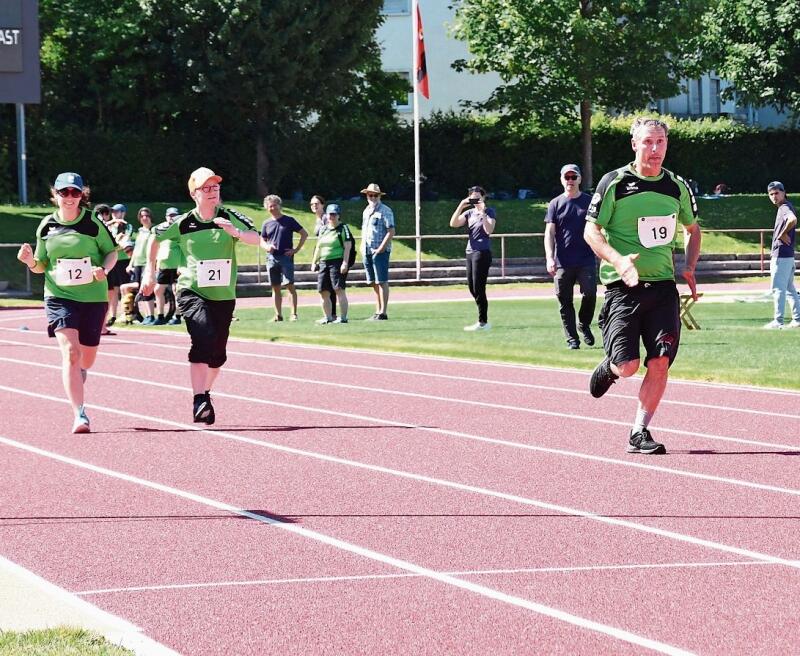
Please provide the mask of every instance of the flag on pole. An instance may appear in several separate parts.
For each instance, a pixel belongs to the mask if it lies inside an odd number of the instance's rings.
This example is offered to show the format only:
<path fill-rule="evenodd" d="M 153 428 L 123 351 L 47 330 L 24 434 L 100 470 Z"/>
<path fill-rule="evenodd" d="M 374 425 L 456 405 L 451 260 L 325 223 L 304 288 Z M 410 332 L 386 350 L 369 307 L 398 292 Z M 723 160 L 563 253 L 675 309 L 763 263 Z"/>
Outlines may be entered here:
<path fill-rule="evenodd" d="M 426 99 L 429 99 L 429 87 L 426 62 L 423 31 L 419 4 L 416 5 L 416 37 L 418 41 L 416 68 L 416 76 L 419 90 Z"/>

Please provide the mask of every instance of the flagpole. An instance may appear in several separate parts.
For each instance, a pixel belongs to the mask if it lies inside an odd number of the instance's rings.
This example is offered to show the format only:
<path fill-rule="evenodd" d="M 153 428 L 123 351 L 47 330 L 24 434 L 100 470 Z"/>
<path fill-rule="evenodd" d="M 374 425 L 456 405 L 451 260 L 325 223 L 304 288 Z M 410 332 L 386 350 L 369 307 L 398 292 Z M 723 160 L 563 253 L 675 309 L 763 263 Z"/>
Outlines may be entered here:
<path fill-rule="evenodd" d="M 420 149 L 419 126 L 419 82 L 417 72 L 417 65 L 419 53 L 419 26 L 417 25 L 419 14 L 418 4 L 420 0 L 414 0 L 412 11 L 412 41 L 413 45 L 412 52 L 413 108 L 414 148 L 414 179 L 415 201 L 415 239 L 416 261 L 416 281 L 421 280 L 421 243 L 420 220 L 421 205 L 420 182 Z"/>

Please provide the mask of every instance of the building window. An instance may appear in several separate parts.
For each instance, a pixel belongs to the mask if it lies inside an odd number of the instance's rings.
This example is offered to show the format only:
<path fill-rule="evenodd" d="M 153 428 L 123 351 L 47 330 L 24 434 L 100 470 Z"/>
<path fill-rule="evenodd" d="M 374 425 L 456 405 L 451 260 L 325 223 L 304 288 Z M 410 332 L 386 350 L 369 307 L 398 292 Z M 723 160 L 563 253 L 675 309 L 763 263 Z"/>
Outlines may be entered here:
<path fill-rule="evenodd" d="M 405 93 L 399 92 L 397 96 L 394 99 L 394 105 L 397 112 L 408 112 L 412 110 L 413 96 L 412 98 L 413 91 L 412 80 L 410 71 L 387 71 L 395 74 L 406 82 L 406 89 Z"/>
<path fill-rule="evenodd" d="M 721 112 L 720 83 L 720 79 L 710 79 L 710 112 L 718 116 Z"/>
<path fill-rule="evenodd" d="M 688 114 L 693 115 L 698 115 L 702 113 L 701 80 L 689 80 L 688 97 Z"/>
<path fill-rule="evenodd" d="M 382 13 L 386 15 L 410 15 L 410 0 L 384 0 Z"/>

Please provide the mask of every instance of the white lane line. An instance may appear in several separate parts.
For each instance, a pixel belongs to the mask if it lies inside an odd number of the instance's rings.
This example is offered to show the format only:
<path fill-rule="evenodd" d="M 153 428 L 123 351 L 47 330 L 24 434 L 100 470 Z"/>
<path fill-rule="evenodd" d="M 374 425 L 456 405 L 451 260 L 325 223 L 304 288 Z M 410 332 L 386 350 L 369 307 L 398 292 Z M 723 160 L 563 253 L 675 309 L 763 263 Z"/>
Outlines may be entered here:
<path fill-rule="evenodd" d="M 777 493 L 800 496 L 800 489 L 789 488 L 739 479 L 731 478 L 656 465 L 634 459 L 622 460 L 602 456 L 547 447 L 428 426 L 308 406 L 215 391 L 214 396 L 281 408 L 358 420 L 383 426 L 391 426 L 511 448 L 574 458 L 637 469 Z M 724 441 L 743 442 L 773 449 L 798 450 L 798 447 L 718 436 L 712 436 L 669 429 L 660 429 L 664 431 L 697 436 Z M 625 422 L 539 411 L 537 413 L 568 419 L 577 419 L 608 424 L 630 426 Z M 0 357 L 0 361 L 61 371 L 59 366 Z M 141 380 L 137 383 L 174 391 L 181 390 L 189 392 L 189 388 L 177 385 Z M 123 376 L 92 371 L 91 376 L 111 379 L 126 383 L 131 381 Z M 148 360 L 138 357 L 115 354 L 110 357 L 135 359 L 139 362 Z M 257 375 L 252 372 L 226 368 L 227 372 Z M 0 385 L 0 389 L 28 394 L 15 388 Z M 185 366 L 185 364 L 166 361 L 153 361 L 158 363 Z M 102 406 L 87 403 L 87 407 L 109 410 Z M 65 402 L 55 397 L 43 397 Z"/>
<path fill-rule="evenodd" d="M 497 601 L 514 606 L 579 627 L 607 635 L 616 639 L 664 653 L 677 655 L 691 653 L 677 647 L 618 628 L 575 615 L 568 612 L 513 595 L 444 573 L 318 532 L 243 509 L 227 503 L 159 483 L 95 465 L 0 436 L 0 442 L 12 447 L 96 473 L 161 492 L 267 524 L 305 538 L 448 585 Z"/>
<path fill-rule="evenodd" d="M 294 364 L 309 364 L 324 367 L 337 367 L 383 373 L 393 373 L 410 376 L 436 378 L 461 382 L 472 382 L 483 385 L 516 387 L 517 388 L 575 394 L 586 397 L 589 389 L 581 389 L 548 385 L 516 382 L 510 381 L 435 373 L 423 371 L 392 368 L 331 361 L 324 361 L 293 357 L 271 355 L 228 350 L 228 354 L 250 358 L 284 361 Z M 775 418 L 800 420 L 800 414 L 778 412 L 774 410 L 760 410 L 733 406 L 665 399 L 661 399 L 660 406 L 671 405 L 727 412 L 733 412 L 764 416 Z M 187 346 L 149 342 L 147 346 L 179 351 L 185 351 Z M 637 400 L 639 396 L 630 394 L 607 393 L 604 398 L 615 398 L 629 400 Z M 140 342 L 125 340 L 125 343 L 141 346 Z M 326 384 L 323 380 L 313 379 L 313 383 Z M 304 379 L 295 379 L 299 382 L 310 382 Z M 116 344 L 123 340 L 115 340 Z M 285 379 L 294 380 L 290 377 Z"/>
<path fill-rule="evenodd" d="M 11 577 L 25 584 L 27 593 L 33 596 L 42 603 L 55 602 L 59 607 L 70 609 L 70 621 L 74 621 L 73 614 L 78 614 L 85 627 L 100 632 L 113 644 L 120 645 L 141 656 L 180 656 L 177 652 L 144 635 L 141 628 L 120 617 L 107 612 L 82 599 L 76 594 L 70 592 L 35 574 L 29 570 L 5 558 L 0 555 L 0 571 L 6 571 Z"/>
<path fill-rule="evenodd" d="M 452 364 L 462 364 L 505 369 L 515 369 L 526 372 L 537 371 L 552 372 L 576 375 L 583 377 L 590 376 L 592 372 L 587 370 L 537 365 L 507 363 L 503 362 L 444 356 L 418 355 L 396 351 L 385 351 L 339 346 L 313 345 L 281 341 L 277 347 L 313 351 L 353 353 L 398 359 L 419 360 Z M 794 391 L 781 388 L 762 387 L 724 383 L 693 381 L 670 377 L 670 385 L 676 385 L 705 388 L 713 390 L 723 389 L 794 397 L 800 399 L 800 391 Z M 126 328 L 125 332 L 138 335 L 145 335 L 151 340 L 156 333 L 160 336 L 166 336 L 171 339 L 180 338 L 186 342 L 188 334 L 169 330 L 151 330 Z M 253 345 L 269 348 L 276 346 L 263 340 L 231 337 L 229 342 Z M 142 341 L 109 338 L 110 343 L 130 343 L 142 346 Z M 642 381 L 642 376 L 636 375 L 629 379 Z M 16 332 L 10 329 L 0 327 L 0 331 Z M 158 342 L 150 341 L 149 344 L 157 344 Z M 598 351 L 599 358 L 603 351 Z"/>
<path fill-rule="evenodd" d="M 187 424 L 156 417 L 139 412 L 131 412 L 103 406 L 91 405 L 90 409 L 96 409 L 138 420 L 149 420 L 155 423 L 174 427 L 181 431 L 192 431 L 216 438 L 239 442 L 293 455 L 429 484 L 459 491 L 467 492 L 576 517 L 580 517 L 617 527 L 622 527 L 713 550 L 736 555 L 744 558 L 778 564 L 800 569 L 800 560 L 791 560 L 664 529 L 619 518 L 607 516 L 590 511 L 582 510 L 482 487 L 348 459 L 256 439 L 217 429 L 202 428 L 199 424 Z M 0 390 L 62 404 L 69 404 L 66 399 L 0 385 Z M 0 442 L 7 438 L 0 437 Z"/>
<path fill-rule="evenodd" d="M 0 318 L 0 322 L 6 322 L 25 321 L 35 319 L 40 319 L 42 315 L 41 312 L 35 314 L 23 315 L 17 315 L 5 317 Z M 14 331 L 19 329 L 13 329 L 3 328 L 3 330 Z"/>
<path fill-rule="evenodd" d="M 289 584 L 305 584 L 351 582 L 406 578 L 417 578 L 421 575 L 410 573 L 398 573 L 396 574 L 374 574 L 339 576 L 331 576 L 212 582 L 120 587 L 77 591 L 72 594 L 83 596 L 137 592 L 210 588 L 261 586 Z M 774 566 L 772 562 L 749 561 L 738 561 L 683 563 L 668 563 L 556 567 L 448 571 L 443 573 L 452 576 L 496 576 L 545 573 L 577 573 L 601 571 L 677 569 L 692 568 L 696 569 L 722 567 L 751 566 Z"/>

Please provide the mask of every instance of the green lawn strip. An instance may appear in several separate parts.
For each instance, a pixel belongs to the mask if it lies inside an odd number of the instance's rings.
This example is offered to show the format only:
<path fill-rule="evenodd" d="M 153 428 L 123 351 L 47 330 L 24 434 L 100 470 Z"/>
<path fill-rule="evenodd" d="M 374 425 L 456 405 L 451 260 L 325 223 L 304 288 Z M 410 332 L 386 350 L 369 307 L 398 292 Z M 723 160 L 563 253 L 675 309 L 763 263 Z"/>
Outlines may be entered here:
<path fill-rule="evenodd" d="M 45 630 L 33 630 L 22 632 L 0 631 L 0 656 L 131 656 L 134 652 L 112 644 L 101 636 L 84 630 L 66 627 L 59 627 Z"/>
<path fill-rule="evenodd" d="M 753 194 L 731 196 L 714 200 L 698 199 L 701 224 L 705 229 L 772 228 L 775 212 L 765 195 Z M 454 230 L 449 227 L 449 219 L 456 206 L 456 201 L 433 201 L 421 203 L 421 234 L 446 235 L 452 238 L 423 240 L 423 260 L 463 258 L 465 243 L 463 230 Z M 498 216 L 497 233 L 543 233 L 547 200 L 490 201 Z M 15 243 L 32 240 L 39 220 L 53 209 L 49 206 L 20 206 L 0 205 L 0 242 Z M 721 235 L 709 233 L 704 236 L 703 251 L 707 253 L 756 253 L 760 247 L 758 234 Z M 506 239 L 506 257 L 543 257 L 542 237 Z M 410 201 L 386 201 L 394 210 L 399 237 L 415 235 L 414 203 Z M 156 218 L 163 217 L 166 207 L 174 205 L 184 212 L 192 206 L 187 202 L 127 202 L 129 220 L 136 224 L 135 218 L 138 208 L 145 205 L 152 209 Z M 360 235 L 361 215 L 365 203 L 360 201 L 337 201 L 342 207 L 342 218 Z M 313 235 L 314 218 L 305 202 L 287 202 L 284 207 L 285 213 L 292 215 Z M 260 202 L 230 201 L 228 205 L 250 216 L 259 229 L 267 215 Z M 393 249 L 393 260 L 413 260 L 415 256 L 415 240 L 397 239 Z M 257 249 L 240 243 L 236 254 L 241 264 L 257 262 Z M 313 248 L 313 242 L 296 257 L 299 263 L 309 262 Z M 500 258 L 500 243 L 495 243 L 495 258 Z"/>
<path fill-rule="evenodd" d="M 409 303 L 392 305 L 388 322 L 365 321 L 373 311 L 372 305 L 356 305 L 351 308 L 349 325 L 316 326 L 313 321 L 321 316 L 320 309 L 301 307 L 299 323 L 272 323 L 272 305 L 254 309 L 237 308 L 238 321 L 232 325 L 232 336 L 268 340 L 275 343 L 286 342 L 376 350 L 590 370 L 602 359 L 602 350 L 598 347 L 570 351 L 565 347 L 556 302 L 550 299 L 493 301 L 490 297 L 490 318 L 493 328 L 488 332 L 464 333 L 463 327 L 475 321 L 476 309 L 472 302 Z M 683 330 L 679 355 L 671 370 L 674 377 L 692 380 L 800 389 L 800 379 L 795 375 L 800 367 L 800 330 L 766 331 L 761 328 L 771 317 L 771 304 L 766 300 L 755 302 L 715 302 L 703 298 L 692 311 L 702 329 L 698 331 Z"/>

